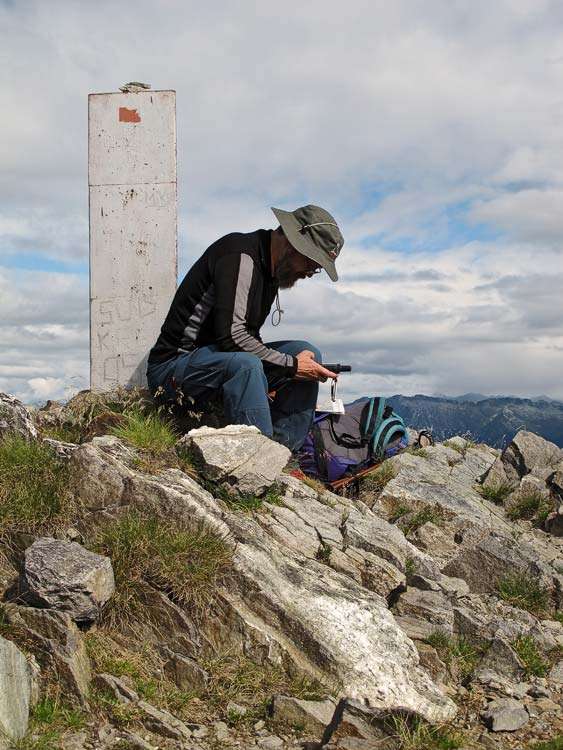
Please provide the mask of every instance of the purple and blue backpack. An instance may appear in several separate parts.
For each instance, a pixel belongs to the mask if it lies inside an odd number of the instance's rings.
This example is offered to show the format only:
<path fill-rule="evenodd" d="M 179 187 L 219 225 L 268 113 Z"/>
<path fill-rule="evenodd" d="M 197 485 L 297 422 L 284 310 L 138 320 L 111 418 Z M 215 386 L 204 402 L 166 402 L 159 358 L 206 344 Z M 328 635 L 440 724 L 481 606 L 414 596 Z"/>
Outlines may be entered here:
<path fill-rule="evenodd" d="M 352 476 L 366 468 L 395 454 L 407 447 L 409 441 L 407 429 L 401 417 L 397 415 L 383 397 L 372 397 L 359 399 L 345 406 L 345 414 L 334 414 L 322 412 L 316 414 L 313 424 L 299 453 L 299 461 L 301 469 L 307 475 L 328 483 L 333 482 L 346 476 Z"/>

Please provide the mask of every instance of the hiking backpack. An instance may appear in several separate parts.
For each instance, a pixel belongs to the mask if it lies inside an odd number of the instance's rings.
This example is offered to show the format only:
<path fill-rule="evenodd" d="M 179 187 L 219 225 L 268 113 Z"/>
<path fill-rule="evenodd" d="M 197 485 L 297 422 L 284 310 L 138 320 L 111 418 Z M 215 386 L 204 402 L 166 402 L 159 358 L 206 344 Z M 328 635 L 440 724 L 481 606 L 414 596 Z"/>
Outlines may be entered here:
<path fill-rule="evenodd" d="M 352 476 L 366 468 L 393 455 L 407 447 L 409 441 L 407 429 L 401 417 L 397 415 L 383 397 L 372 397 L 359 399 L 345 406 L 345 414 L 317 413 L 314 419 L 313 424 L 299 453 L 299 461 L 301 469 L 304 473 L 327 483 L 333 482 L 345 476 Z"/>

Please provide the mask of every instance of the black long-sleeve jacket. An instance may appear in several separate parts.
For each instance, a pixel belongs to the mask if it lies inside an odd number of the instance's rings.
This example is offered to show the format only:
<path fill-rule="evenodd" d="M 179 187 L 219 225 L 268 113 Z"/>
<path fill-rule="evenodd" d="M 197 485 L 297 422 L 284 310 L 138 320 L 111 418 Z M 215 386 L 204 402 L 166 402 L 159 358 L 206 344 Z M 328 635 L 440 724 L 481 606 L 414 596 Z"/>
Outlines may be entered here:
<path fill-rule="evenodd" d="M 272 275 L 270 249 L 271 230 L 259 230 L 251 233 L 234 233 L 226 235 L 211 245 L 191 268 L 178 288 L 155 345 L 149 355 L 148 364 L 162 362 L 201 346 L 216 344 L 222 351 L 244 351 L 255 355 L 268 364 L 284 371 L 291 378 L 297 371 L 297 358 L 266 347 L 260 337 L 259 331 L 269 313 L 279 285 Z"/>

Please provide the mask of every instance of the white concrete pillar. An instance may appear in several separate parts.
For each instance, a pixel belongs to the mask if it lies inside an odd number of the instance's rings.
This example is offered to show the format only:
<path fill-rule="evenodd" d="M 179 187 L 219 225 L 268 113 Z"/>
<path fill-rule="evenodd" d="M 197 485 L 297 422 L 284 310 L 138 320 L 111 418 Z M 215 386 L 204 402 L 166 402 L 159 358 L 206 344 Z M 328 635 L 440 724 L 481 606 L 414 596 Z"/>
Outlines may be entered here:
<path fill-rule="evenodd" d="M 177 209 L 175 91 L 147 91 L 135 93 L 89 94 L 89 192 L 90 238 L 90 387 L 94 390 L 105 390 L 120 385 L 144 385 L 147 354 L 157 337 L 175 292 L 177 280 Z"/>

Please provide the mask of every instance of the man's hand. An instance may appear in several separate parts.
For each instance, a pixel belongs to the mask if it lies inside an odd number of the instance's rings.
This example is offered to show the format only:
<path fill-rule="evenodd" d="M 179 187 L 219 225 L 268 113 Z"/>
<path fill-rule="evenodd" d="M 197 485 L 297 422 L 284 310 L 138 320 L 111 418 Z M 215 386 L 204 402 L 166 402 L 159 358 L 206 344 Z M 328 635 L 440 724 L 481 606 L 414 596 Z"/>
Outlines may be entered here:
<path fill-rule="evenodd" d="M 297 359 L 298 365 L 296 375 L 296 379 L 311 380 L 324 382 L 329 378 L 337 379 L 338 375 L 324 367 L 314 359 L 314 353 L 308 350 L 304 350 L 297 355 Z"/>

